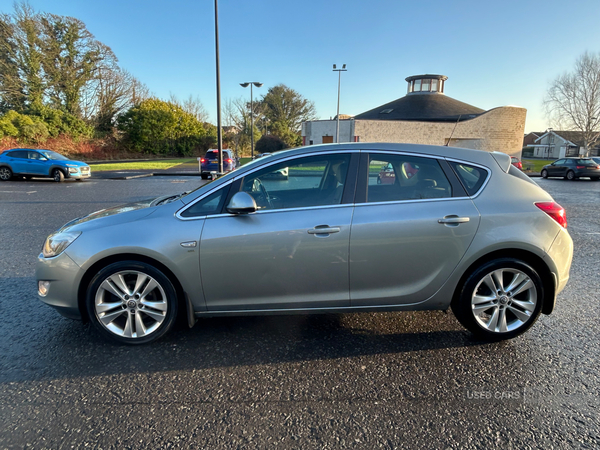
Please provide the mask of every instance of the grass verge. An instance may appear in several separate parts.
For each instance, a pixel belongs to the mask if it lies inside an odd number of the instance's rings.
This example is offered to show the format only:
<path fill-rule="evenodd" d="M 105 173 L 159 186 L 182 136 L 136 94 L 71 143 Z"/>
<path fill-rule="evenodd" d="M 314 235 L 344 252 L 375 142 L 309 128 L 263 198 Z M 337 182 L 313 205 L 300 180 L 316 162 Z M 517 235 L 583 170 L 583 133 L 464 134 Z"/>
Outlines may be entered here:
<path fill-rule="evenodd" d="M 90 164 L 90 166 L 93 172 L 106 171 L 133 170 L 164 170 L 182 164 L 188 164 L 192 163 L 197 164 L 197 160 L 195 159 L 171 159 L 167 160 L 145 161 L 120 163 Z"/>

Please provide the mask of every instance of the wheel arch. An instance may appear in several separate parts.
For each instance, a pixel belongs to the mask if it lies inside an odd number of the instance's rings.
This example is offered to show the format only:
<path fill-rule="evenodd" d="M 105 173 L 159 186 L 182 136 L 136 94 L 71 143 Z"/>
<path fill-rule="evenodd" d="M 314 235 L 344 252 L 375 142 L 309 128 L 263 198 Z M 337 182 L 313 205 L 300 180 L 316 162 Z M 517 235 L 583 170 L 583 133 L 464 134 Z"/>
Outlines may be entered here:
<path fill-rule="evenodd" d="M 56 169 L 60 170 L 63 174 L 66 179 L 69 175 L 68 170 L 64 167 L 57 165 L 52 165 L 49 170 L 48 172 L 48 176 L 51 177 L 55 169 Z"/>
<path fill-rule="evenodd" d="M 114 263 L 122 261 L 131 261 L 142 262 L 153 266 L 165 274 L 171 282 L 176 292 L 178 304 L 178 311 L 185 311 L 187 323 L 191 328 L 196 320 L 193 311 L 193 307 L 182 286 L 178 279 L 170 269 L 162 263 L 155 259 L 147 256 L 136 254 L 124 253 L 122 254 L 110 255 L 96 262 L 86 270 L 79 284 L 77 297 L 79 310 L 84 323 L 89 321 L 86 306 L 86 295 L 88 287 L 93 278 L 102 268 Z"/>
<path fill-rule="evenodd" d="M 551 314 L 554 308 L 556 287 L 556 278 L 542 258 L 535 254 L 529 251 L 521 249 L 502 249 L 487 254 L 481 257 L 472 263 L 464 273 L 456 286 L 452 299 L 452 303 L 457 302 L 460 296 L 460 293 L 468 277 L 479 267 L 491 261 L 502 258 L 509 258 L 518 259 L 529 265 L 539 274 L 543 284 L 543 296 L 542 313 L 546 315 Z"/>

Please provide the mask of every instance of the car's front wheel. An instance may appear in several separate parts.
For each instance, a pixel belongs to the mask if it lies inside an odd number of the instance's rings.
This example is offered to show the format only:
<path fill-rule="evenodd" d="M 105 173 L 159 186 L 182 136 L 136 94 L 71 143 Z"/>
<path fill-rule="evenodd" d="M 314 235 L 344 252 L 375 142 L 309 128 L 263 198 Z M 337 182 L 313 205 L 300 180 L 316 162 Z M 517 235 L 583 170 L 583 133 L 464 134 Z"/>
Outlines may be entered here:
<path fill-rule="evenodd" d="M 172 283 L 166 275 L 152 265 L 135 261 L 123 261 L 108 265 L 95 276 L 88 287 L 86 302 L 89 318 L 102 335 L 122 343 L 135 345 L 148 343 L 157 340 L 170 330 L 174 324 L 177 314 L 177 296 Z"/>
<path fill-rule="evenodd" d="M 55 182 L 61 182 L 64 180 L 64 176 L 63 172 L 59 169 L 54 169 L 53 173 L 52 171 L 52 176 Z"/>
<path fill-rule="evenodd" d="M 1 166 L 3 167 L 0 167 L 0 180 L 3 181 L 8 181 L 12 178 L 13 174 L 10 168 L 5 166 Z"/>
<path fill-rule="evenodd" d="M 453 311 L 458 320 L 470 331 L 478 337 L 488 340 L 501 340 L 514 338 L 528 330 L 536 321 L 541 311 L 543 300 L 543 286 L 540 276 L 532 267 L 520 260 L 509 258 L 501 258 L 487 263 L 474 271 L 466 280 L 452 304 Z"/>
<path fill-rule="evenodd" d="M 548 171 L 545 169 L 544 168 L 541 172 L 541 177 L 543 178 L 547 178 L 548 176 Z"/>

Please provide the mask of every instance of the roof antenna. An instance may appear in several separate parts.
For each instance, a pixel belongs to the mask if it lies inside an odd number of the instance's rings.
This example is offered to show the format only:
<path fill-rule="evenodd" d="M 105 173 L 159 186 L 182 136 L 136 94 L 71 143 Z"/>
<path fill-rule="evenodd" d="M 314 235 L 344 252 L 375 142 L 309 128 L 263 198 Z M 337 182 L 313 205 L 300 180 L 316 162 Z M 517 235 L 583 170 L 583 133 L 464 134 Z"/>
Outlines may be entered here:
<path fill-rule="evenodd" d="M 459 116 L 450 136 L 448 140 L 445 145 L 446 146 L 448 147 L 453 135 L 455 130 L 462 115 L 459 115 Z"/>

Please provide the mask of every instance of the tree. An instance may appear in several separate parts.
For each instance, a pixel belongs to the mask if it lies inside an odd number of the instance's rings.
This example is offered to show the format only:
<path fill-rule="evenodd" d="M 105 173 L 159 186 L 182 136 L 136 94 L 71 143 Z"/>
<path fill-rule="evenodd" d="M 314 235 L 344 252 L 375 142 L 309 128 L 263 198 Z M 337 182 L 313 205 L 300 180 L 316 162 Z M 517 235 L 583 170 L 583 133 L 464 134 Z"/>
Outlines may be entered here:
<path fill-rule="evenodd" d="M 269 89 L 259 102 L 255 103 L 256 112 L 258 112 L 268 120 L 270 133 L 280 137 L 290 146 L 297 146 L 299 139 L 301 142 L 300 134 L 302 122 L 316 119 L 316 111 L 313 103 L 294 90 L 282 84 L 280 84 Z"/>
<path fill-rule="evenodd" d="M 263 135 L 256 143 L 255 149 L 255 153 L 272 153 L 288 148 L 288 145 L 282 139 L 277 136 L 271 135 Z"/>
<path fill-rule="evenodd" d="M 150 98 L 148 88 L 128 72 L 116 67 L 104 67 L 99 69 L 95 78 L 82 97 L 82 110 L 85 119 L 92 122 L 99 133 L 107 133 L 113 131 L 117 116 L 146 99 Z"/>
<path fill-rule="evenodd" d="M 188 98 L 184 101 L 180 101 L 174 94 L 171 94 L 169 101 L 181 107 L 185 111 L 193 115 L 201 122 L 208 122 L 208 114 L 201 101 L 199 97 L 194 97 L 190 94 Z"/>
<path fill-rule="evenodd" d="M 101 67 L 116 67 L 116 58 L 111 49 L 98 41 L 94 37 L 87 29 L 84 23 L 78 19 L 50 14 L 44 14 L 40 20 L 42 34 L 41 37 L 43 53 L 42 64 L 48 85 L 48 94 L 54 107 L 63 109 L 67 112 L 77 117 L 82 117 L 81 98 L 84 89 L 97 75 Z"/>
<path fill-rule="evenodd" d="M 587 155 L 591 149 L 595 147 L 600 139 L 600 133 L 598 133 L 600 122 L 600 54 L 590 54 L 586 52 L 576 60 L 574 71 L 562 74 L 553 81 L 544 100 L 544 104 L 548 118 L 555 127 L 561 129 L 581 131 L 583 140 L 583 154 Z"/>
<path fill-rule="evenodd" d="M 250 102 L 246 102 L 242 97 L 236 99 L 227 101 L 225 105 L 224 112 L 225 122 L 230 130 L 227 134 L 227 142 L 232 143 L 237 154 L 250 154 L 252 125 L 251 124 L 251 107 Z M 254 126 L 254 141 L 256 142 L 260 139 L 261 135 L 255 123 Z"/>
<path fill-rule="evenodd" d="M 0 92 L 2 96 L 2 106 L 5 111 L 12 109 L 18 112 L 25 112 L 28 107 L 38 107 L 43 104 L 44 86 L 44 76 L 42 66 L 42 59 L 40 17 L 27 3 L 15 4 L 15 11 L 13 15 L 4 14 L 0 16 Z"/>
<path fill-rule="evenodd" d="M 207 134 L 202 123 L 191 114 L 185 111 L 180 107 L 170 102 L 165 102 L 155 98 L 144 100 L 138 105 L 132 107 L 118 118 L 119 129 L 125 134 L 125 140 L 133 150 L 158 154 L 171 154 L 190 155 L 195 150 L 201 150 L 202 145 L 205 144 Z"/>

